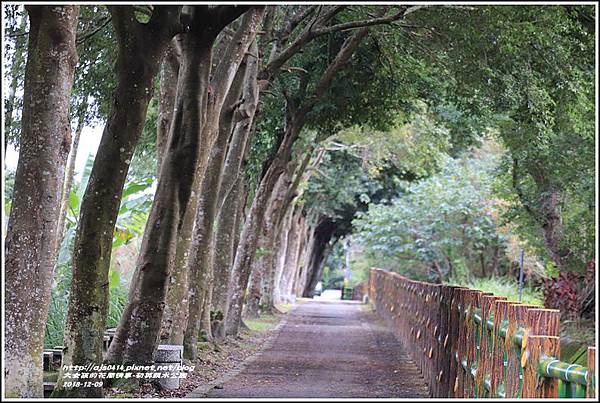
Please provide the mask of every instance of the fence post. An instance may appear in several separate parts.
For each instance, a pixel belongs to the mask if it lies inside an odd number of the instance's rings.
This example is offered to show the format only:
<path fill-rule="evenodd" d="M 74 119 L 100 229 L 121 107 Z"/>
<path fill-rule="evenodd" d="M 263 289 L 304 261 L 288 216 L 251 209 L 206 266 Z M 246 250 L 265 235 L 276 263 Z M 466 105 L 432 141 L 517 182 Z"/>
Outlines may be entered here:
<path fill-rule="evenodd" d="M 465 359 L 466 363 L 464 391 L 464 397 L 471 398 L 476 397 L 475 384 L 475 379 L 473 378 L 471 370 L 475 362 L 477 353 L 476 349 L 477 347 L 478 329 L 474 319 L 475 310 L 479 307 L 480 299 L 483 293 L 477 290 L 471 290 L 467 295 L 467 300 L 465 316 L 466 330 L 466 338 Z"/>
<path fill-rule="evenodd" d="M 472 292 L 470 289 L 463 289 L 459 291 L 459 296 L 458 300 L 459 304 L 458 336 L 457 345 L 457 354 L 458 358 L 457 369 L 457 376 L 455 386 L 455 397 L 467 397 L 465 394 L 465 385 L 467 374 L 463 366 L 463 361 L 466 360 L 468 332 L 467 320 L 468 314 L 467 314 L 469 302 L 469 297 Z"/>
<path fill-rule="evenodd" d="M 432 364 L 431 374 L 432 386 L 432 397 L 439 397 L 441 392 L 441 380 L 439 374 L 444 365 L 443 364 L 445 357 L 441 345 L 440 338 L 439 336 L 443 320 L 442 305 L 442 297 L 443 285 L 439 284 L 435 284 L 433 287 L 431 304 L 433 314 L 431 328 L 431 347 L 430 360 Z"/>
<path fill-rule="evenodd" d="M 522 398 L 556 398 L 558 395 L 558 379 L 554 378 L 547 378 L 540 375 L 538 368 L 540 360 L 550 357 L 559 357 L 560 349 L 560 338 L 555 336 L 527 336 L 524 340 L 525 348 L 522 359 L 523 373 L 523 379 Z"/>
<path fill-rule="evenodd" d="M 527 317 L 528 309 L 534 307 L 533 305 L 527 305 L 516 303 L 508 305 L 507 317 L 508 315 L 508 326 L 505 339 L 505 343 L 508 356 L 505 385 L 506 398 L 517 398 L 521 396 L 522 376 L 521 357 L 523 353 L 523 345 L 515 343 L 515 337 L 518 331 L 525 329 Z"/>
<path fill-rule="evenodd" d="M 559 358 L 560 347 L 559 338 L 560 334 L 559 330 L 560 322 L 560 311 L 556 309 L 548 309 L 536 308 L 527 310 L 526 329 L 526 333 L 523 341 L 527 345 L 533 337 L 540 346 L 532 346 L 531 349 L 536 348 L 542 349 L 541 352 L 536 352 L 538 361 L 532 361 L 530 365 L 534 368 L 537 375 L 537 367 L 539 362 L 540 354 L 547 356 L 552 356 Z M 558 397 L 558 392 L 559 380 L 555 378 L 542 378 L 536 377 L 536 382 L 543 384 L 543 388 L 538 384 L 532 384 L 532 378 L 527 379 L 527 383 L 523 378 L 522 397 L 540 395 L 540 397 Z M 535 336 L 554 337 L 558 340 L 556 348 L 549 342 L 542 342 L 535 338 Z M 523 352 L 522 362 L 526 363 L 533 353 L 526 351 L 526 347 Z"/>
<path fill-rule="evenodd" d="M 458 352 L 458 347 L 460 331 L 460 313 L 458 308 L 460 303 L 461 294 L 465 288 L 456 286 L 452 286 L 451 291 L 451 298 L 449 304 L 449 316 L 448 323 L 449 329 L 445 339 L 444 344 L 448 350 L 450 355 L 449 360 L 448 385 L 449 397 L 458 397 L 457 392 L 459 368 L 459 364 L 456 359 Z"/>
<path fill-rule="evenodd" d="M 438 395 L 433 397 L 449 397 L 448 384 L 448 373 L 450 369 L 450 350 L 448 347 L 448 341 L 447 337 L 449 328 L 448 325 L 448 317 L 450 313 L 449 307 L 450 309 L 451 287 L 442 284 L 439 291 L 440 320 L 439 322 L 436 336 L 438 345 L 438 359 L 439 363 L 437 376 L 438 388 Z"/>
<path fill-rule="evenodd" d="M 490 391 L 486 389 L 485 383 L 486 377 L 490 377 L 490 389 L 494 389 L 491 385 L 493 381 L 492 372 L 493 348 L 493 340 L 494 336 L 493 329 L 487 329 L 487 322 L 493 315 L 495 304 L 497 300 L 505 300 L 507 297 L 497 297 L 493 295 L 483 295 L 480 302 L 481 310 L 480 346 L 479 357 L 477 364 L 477 370 L 476 385 L 479 391 L 479 397 L 491 397 Z"/>
<path fill-rule="evenodd" d="M 505 370 L 507 363 L 506 358 L 505 338 L 501 335 L 501 331 L 508 314 L 508 307 L 513 301 L 500 300 L 502 301 L 496 301 L 494 308 L 494 322 L 492 354 L 491 379 L 491 389 L 490 394 L 492 398 L 499 396 L 500 392 L 504 393 L 505 374 Z"/>
<path fill-rule="evenodd" d="M 586 398 L 592 398 L 596 397 L 595 389 L 596 387 L 596 382 L 595 375 L 596 377 L 595 365 L 595 361 L 596 347 L 588 347 L 587 364 L 588 373 L 587 377 Z"/>

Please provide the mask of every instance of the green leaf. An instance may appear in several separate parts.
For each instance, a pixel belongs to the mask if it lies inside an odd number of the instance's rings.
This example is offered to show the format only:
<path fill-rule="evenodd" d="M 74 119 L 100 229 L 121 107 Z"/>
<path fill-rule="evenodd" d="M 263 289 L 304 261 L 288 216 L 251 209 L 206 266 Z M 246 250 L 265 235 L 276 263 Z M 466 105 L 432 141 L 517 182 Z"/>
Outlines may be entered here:
<path fill-rule="evenodd" d="M 120 276 L 118 272 L 114 270 L 110 270 L 108 274 L 109 282 L 109 288 L 110 290 L 115 289 L 120 285 Z"/>

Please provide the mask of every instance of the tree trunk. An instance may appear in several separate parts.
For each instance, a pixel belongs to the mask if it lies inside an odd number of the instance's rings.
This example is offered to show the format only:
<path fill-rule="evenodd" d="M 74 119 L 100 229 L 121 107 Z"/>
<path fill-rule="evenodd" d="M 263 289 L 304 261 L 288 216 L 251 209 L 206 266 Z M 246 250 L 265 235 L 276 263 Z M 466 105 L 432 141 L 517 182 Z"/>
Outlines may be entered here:
<path fill-rule="evenodd" d="M 4 152 L 6 156 L 7 146 L 10 138 L 9 133 L 12 125 L 16 99 L 16 94 L 19 83 L 19 77 L 23 69 L 24 60 L 23 59 L 23 55 L 25 47 L 26 31 L 26 17 L 22 16 L 18 31 L 18 35 L 15 40 L 15 50 L 14 59 L 10 69 L 10 82 L 8 94 L 5 103 L 5 110 L 4 114 L 5 118 L 4 125 Z"/>
<path fill-rule="evenodd" d="M 289 235 L 292 228 L 292 222 L 294 215 L 294 209 L 292 206 L 287 212 L 284 219 L 281 231 L 278 235 L 277 246 L 277 251 L 275 271 L 274 294 L 274 303 L 278 303 L 282 302 L 282 294 L 281 289 L 283 274 L 285 271 L 285 258 L 287 253 L 290 237 Z"/>
<path fill-rule="evenodd" d="M 292 146 L 299 136 L 301 128 L 303 127 L 308 110 L 288 111 L 286 122 L 287 126 L 280 144 L 274 157 L 268 162 L 255 194 L 252 206 L 240 237 L 240 242 L 237 249 L 233 267 L 228 296 L 228 307 L 225 318 L 226 333 L 233 335 L 238 334 L 245 293 L 248 283 L 260 233 L 264 220 L 268 201 L 278 182 L 279 178 L 286 168 L 292 156 Z"/>
<path fill-rule="evenodd" d="M 244 131 L 245 125 L 236 125 L 232 139 L 229 145 L 223 173 L 222 182 L 219 191 L 219 199 L 223 201 L 218 210 L 214 240 L 215 245 L 210 264 L 214 276 L 212 304 L 212 308 L 216 311 L 218 318 L 210 328 L 217 330 L 213 333 L 216 342 L 222 341 L 225 335 L 224 324 L 224 315 L 227 309 L 227 298 L 231 269 L 233 265 L 235 253 L 239 240 L 240 227 L 244 220 L 246 196 L 243 174 L 245 170 L 247 154 L 250 150 L 251 139 L 254 129 Z"/>
<path fill-rule="evenodd" d="M 292 199 L 288 197 L 294 186 L 290 179 L 288 172 L 284 172 L 284 184 L 281 191 L 276 198 L 276 203 L 273 210 L 273 214 L 267 217 L 266 226 L 268 237 L 266 247 L 269 253 L 263 257 L 265 266 L 262 270 L 262 275 L 260 301 L 260 305 L 265 312 L 270 312 L 274 310 L 274 293 L 276 264 L 277 252 L 281 245 L 278 244 L 285 214 L 291 205 L 290 203 Z"/>
<path fill-rule="evenodd" d="M 487 278 L 487 274 L 485 266 L 485 258 L 483 250 L 481 253 L 480 251 L 479 257 L 481 269 L 482 278 Z"/>
<path fill-rule="evenodd" d="M 233 263 L 234 253 L 234 240 L 236 229 L 237 216 L 240 214 L 238 205 L 242 203 L 240 195 L 242 178 L 238 178 L 231 191 L 227 196 L 217 218 L 217 227 L 215 235 L 215 242 L 213 260 L 213 269 L 214 277 L 212 307 L 218 314 L 220 318 L 219 323 L 215 325 L 218 330 L 213 332 L 215 342 L 222 342 L 224 334 L 224 313 L 226 309 L 227 301 L 227 292 L 230 276 L 230 270 Z"/>
<path fill-rule="evenodd" d="M 157 123 L 157 138 L 156 142 L 157 154 L 157 175 L 159 174 L 171 124 L 173 119 L 179 70 L 182 56 L 181 46 L 179 42 L 179 36 L 173 38 L 167 47 L 161 63 L 159 77 L 160 87 Z"/>
<path fill-rule="evenodd" d="M 187 269 L 190 277 L 188 295 L 189 303 L 187 324 L 184 335 L 184 357 L 194 361 L 197 357 L 197 343 L 200 330 L 203 310 L 206 305 L 207 287 L 212 276 L 209 267 L 212 256 L 212 241 L 214 220 L 216 213 L 222 169 L 228 140 L 230 138 L 233 119 L 231 115 L 235 109 L 235 104 L 239 98 L 246 68 L 246 63 L 241 63 L 221 113 L 218 138 L 211 150 L 201 189 L 199 191 L 199 202 L 197 208 L 195 220 L 195 227 Z"/>
<path fill-rule="evenodd" d="M 176 107 L 166 152 L 161 167 L 157 189 L 145 232 L 130 290 L 129 299 L 109 350 L 107 360 L 113 363 L 151 363 L 158 342 L 169 276 L 176 250 L 176 237 L 182 223 L 194 186 L 195 173 L 204 172 L 208 159 L 207 151 L 214 142 L 214 129 L 218 121 L 218 115 L 238 67 L 247 48 L 242 43 L 253 40 L 262 10 L 249 12 L 251 21 L 246 24 L 245 38 L 237 42 L 232 41 L 231 50 L 219 63 L 213 77 L 215 85 L 211 85 L 212 50 L 216 37 L 225 26 L 247 10 L 247 8 L 222 6 L 211 8 L 195 6 L 189 31 L 183 42 L 183 56 L 177 93 Z"/>
<path fill-rule="evenodd" d="M 239 244 L 237 248 L 228 289 L 228 306 L 225 315 L 225 326 L 226 334 L 235 335 L 238 333 L 241 320 L 241 316 L 245 293 L 251 272 L 252 264 L 256 251 L 259 234 L 262 228 L 263 222 L 269 199 L 277 183 L 283 167 L 279 167 L 274 169 L 269 169 L 261 181 L 257 190 L 249 213 L 241 234 Z"/>
<path fill-rule="evenodd" d="M 249 283 L 245 300 L 243 316 L 249 318 L 258 318 L 260 315 L 260 300 L 262 292 L 262 285 L 264 278 L 265 272 L 267 269 L 269 257 L 273 254 L 270 244 L 270 234 L 266 222 L 264 222 L 257 244 L 257 248 L 260 252 L 260 254 L 254 261 L 250 270 L 251 274 L 249 279 Z"/>
<path fill-rule="evenodd" d="M 148 104 L 152 96 L 153 81 L 157 73 L 164 48 L 179 28 L 179 13 L 181 6 L 156 6 L 149 24 L 138 24 L 131 6 L 115 6 L 110 9 L 118 41 L 118 51 L 115 69 L 117 84 L 114 92 L 111 112 L 104 130 L 81 206 L 73 257 L 73 274 L 65 330 L 65 351 L 63 365 L 85 365 L 102 362 L 102 348 L 108 308 L 108 273 L 111 256 L 114 227 L 118 214 L 122 192 L 130 162 L 144 125 Z M 102 388 L 75 388 L 68 390 L 62 388 L 62 372 L 52 396 L 76 396 L 95 397 L 102 396 Z"/>
<path fill-rule="evenodd" d="M 572 252 L 561 245 L 563 236 L 562 231 L 562 226 L 559 207 L 561 194 L 559 190 L 551 189 L 548 185 L 549 190 L 541 194 L 540 199 L 540 210 L 543 218 L 542 223 L 542 227 L 546 249 L 551 259 L 559 270 L 563 270 L 566 265 L 566 261 Z"/>
<path fill-rule="evenodd" d="M 71 149 L 68 160 L 65 176 L 65 180 L 62 192 L 61 201 L 61 206 L 59 216 L 59 221 L 57 226 L 58 230 L 58 237 L 56 251 L 57 255 L 65 236 L 65 223 L 68 205 L 69 205 L 69 198 L 72 186 L 75 170 L 75 165 L 80 138 L 84 127 L 85 118 L 87 111 L 87 105 L 84 104 L 78 116 L 78 124 L 73 139 Z"/>
<path fill-rule="evenodd" d="M 292 298 L 292 293 L 291 289 L 293 285 L 297 270 L 298 262 L 298 256 L 306 241 L 305 236 L 304 219 L 302 213 L 304 209 L 300 206 L 295 208 L 291 221 L 291 225 L 288 237 L 288 243 L 280 288 L 283 301 L 290 301 Z"/>
<path fill-rule="evenodd" d="M 214 224 L 220 202 L 221 187 L 228 140 L 238 140 L 241 132 L 249 133 L 258 100 L 258 95 L 256 83 L 257 61 L 253 55 L 257 53 L 255 44 L 250 47 L 249 55 L 245 56 L 246 62 L 239 68 L 233 84 L 226 98 L 220 118 L 220 125 L 214 129 L 219 131 L 216 143 L 212 147 L 200 194 L 200 203 L 198 207 L 193 241 L 188 268 L 190 275 L 189 304 L 189 315 L 184 340 L 184 355 L 188 358 L 195 360 L 197 356 L 197 340 L 202 318 L 202 309 L 205 309 L 203 329 L 211 339 L 210 312 L 210 302 L 207 297 L 211 294 L 213 273 L 212 266 L 213 254 Z M 245 28 L 243 24 L 238 32 Z M 239 41 L 235 36 L 233 41 Z M 240 96 L 244 97 L 240 103 Z"/>
<path fill-rule="evenodd" d="M 280 193 L 277 198 L 277 206 L 274 210 L 272 215 L 268 216 L 266 220 L 267 225 L 266 230 L 267 238 L 265 247 L 268 252 L 263 258 L 264 267 L 259 271 L 261 279 L 260 284 L 260 293 L 259 304 L 265 312 L 270 312 L 275 310 L 274 302 L 275 302 L 274 294 L 276 270 L 276 264 L 277 252 L 280 247 L 279 240 L 285 215 L 290 208 L 292 202 L 298 195 L 297 190 L 303 178 L 312 154 L 313 147 L 309 146 L 300 163 L 296 160 L 291 160 L 284 174 L 285 181 Z"/>
<path fill-rule="evenodd" d="M 319 221 L 314 230 L 314 244 L 310 251 L 310 255 L 306 257 L 307 261 L 307 277 L 305 289 L 301 291 L 305 297 L 311 297 L 318 281 L 320 281 L 325 262 L 332 246 L 330 242 L 333 236 L 336 226 L 330 218 L 324 218 Z M 346 254 L 346 270 L 349 271 L 349 254 Z"/>
<path fill-rule="evenodd" d="M 311 264 L 311 258 L 316 245 L 317 240 L 315 234 L 315 230 L 309 227 L 308 230 L 308 236 L 305 243 L 298 256 L 297 272 L 293 286 L 292 293 L 296 296 L 303 296 L 310 266 Z"/>
<path fill-rule="evenodd" d="M 4 366 L 5 396 L 12 398 L 43 398 L 42 373 L 42 355 L 46 321 L 50 299 L 51 285 L 56 258 L 56 244 L 59 237 L 58 223 L 65 168 L 71 143 L 71 131 L 69 119 L 69 105 L 75 66 L 77 62 L 75 39 L 79 6 L 26 6 L 30 21 L 28 56 L 25 75 L 20 154 L 16 172 L 12 209 L 9 217 L 5 248 L 6 257 L 5 274 L 5 329 Z"/>

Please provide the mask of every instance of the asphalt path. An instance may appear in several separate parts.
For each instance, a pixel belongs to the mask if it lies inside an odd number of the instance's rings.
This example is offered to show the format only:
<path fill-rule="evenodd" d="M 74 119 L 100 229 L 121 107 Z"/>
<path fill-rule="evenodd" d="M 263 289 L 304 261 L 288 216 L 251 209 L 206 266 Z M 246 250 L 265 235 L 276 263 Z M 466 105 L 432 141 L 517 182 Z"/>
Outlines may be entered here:
<path fill-rule="evenodd" d="M 211 398 L 361 398 L 376 397 L 399 398 L 428 398 L 427 388 L 416 366 L 388 328 L 371 312 L 358 302 L 334 300 L 323 298 L 301 303 L 287 315 L 286 321 L 269 347 L 237 374 L 209 391 L 205 396 Z"/>

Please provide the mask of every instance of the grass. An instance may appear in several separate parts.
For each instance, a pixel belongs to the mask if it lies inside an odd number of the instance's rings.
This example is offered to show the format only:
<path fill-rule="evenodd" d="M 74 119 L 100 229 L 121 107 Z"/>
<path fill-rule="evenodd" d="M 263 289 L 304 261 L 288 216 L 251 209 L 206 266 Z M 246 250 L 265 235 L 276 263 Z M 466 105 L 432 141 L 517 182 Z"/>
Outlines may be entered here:
<path fill-rule="evenodd" d="M 269 314 L 262 314 L 259 318 L 255 319 L 244 319 L 245 324 L 253 331 L 258 332 L 266 332 L 271 330 L 280 322 L 280 317 L 275 315 Z"/>
<path fill-rule="evenodd" d="M 586 366 L 587 364 L 587 347 L 595 345 L 595 334 L 596 328 L 594 320 L 580 320 L 578 321 L 561 321 L 560 328 L 561 333 L 560 348 L 561 360 L 571 363 L 575 363 Z"/>
<path fill-rule="evenodd" d="M 59 371 L 43 371 L 43 382 L 57 382 L 59 374 Z"/>
<path fill-rule="evenodd" d="M 289 312 L 293 309 L 294 305 L 289 303 L 284 303 L 280 304 L 275 304 L 275 307 L 280 311 L 284 313 L 288 313 Z"/>
<path fill-rule="evenodd" d="M 512 279 L 504 278 L 489 278 L 487 279 L 476 279 L 466 283 L 452 283 L 454 284 L 492 293 L 497 296 L 503 296 L 512 301 L 518 301 L 518 283 Z M 529 287 L 523 287 L 522 304 L 530 304 L 544 307 L 544 302 L 543 294 L 540 290 L 536 290 Z"/>

